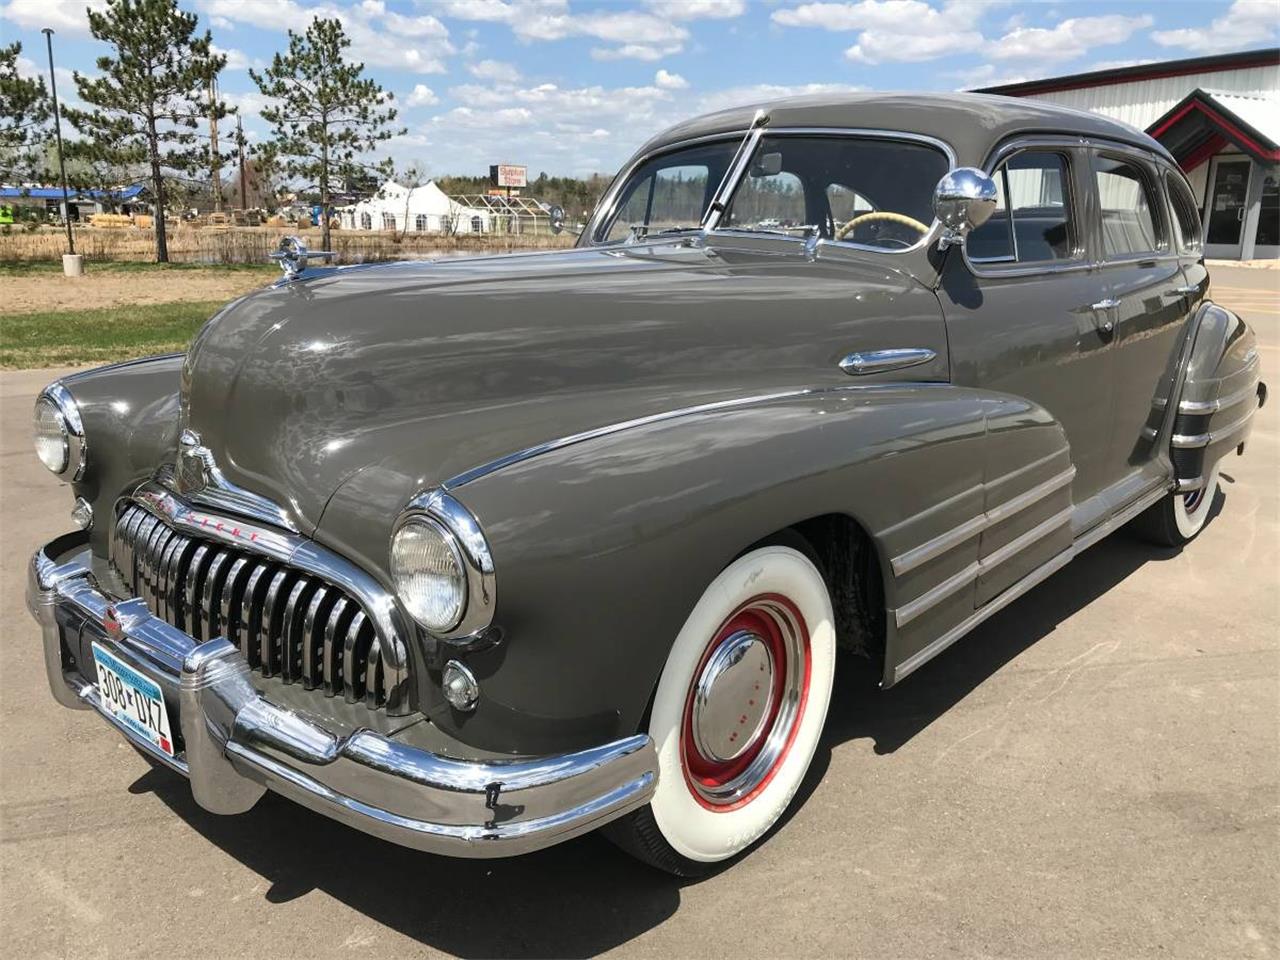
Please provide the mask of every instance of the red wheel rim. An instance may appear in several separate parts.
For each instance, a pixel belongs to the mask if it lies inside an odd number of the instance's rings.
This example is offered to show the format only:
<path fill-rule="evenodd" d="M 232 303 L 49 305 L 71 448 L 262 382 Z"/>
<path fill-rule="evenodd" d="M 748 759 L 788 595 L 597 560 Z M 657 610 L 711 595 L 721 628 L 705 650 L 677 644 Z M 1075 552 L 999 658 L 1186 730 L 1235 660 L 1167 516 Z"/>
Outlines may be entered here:
<path fill-rule="evenodd" d="M 725 813 L 747 804 L 767 786 L 785 760 L 794 741 L 807 702 L 810 677 L 810 646 L 807 625 L 795 604 L 780 594 L 763 594 L 746 601 L 727 618 L 713 634 L 695 670 L 686 698 L 681 734 L 681 761 L 686 783 L 695 799 L 707 809 Z M 716 672 L 728 649 L 736 657 L 732 681 L 721 681 L 726 672 Z M 706 747 L 711 740 L 722 749 L 723 757 Z M 708 716 L 714 718 L 710 735 L 707 730 Z M 769 665 L 767 680 L 763 680 L 765 662 Z"/>

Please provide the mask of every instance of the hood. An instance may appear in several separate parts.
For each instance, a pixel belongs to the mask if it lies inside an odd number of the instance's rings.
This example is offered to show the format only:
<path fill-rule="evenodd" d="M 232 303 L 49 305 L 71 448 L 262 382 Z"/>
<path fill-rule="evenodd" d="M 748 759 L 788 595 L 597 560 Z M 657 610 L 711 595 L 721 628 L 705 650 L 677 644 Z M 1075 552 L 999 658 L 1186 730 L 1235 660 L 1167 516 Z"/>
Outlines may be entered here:
<path fill-rule="evenodd" d="M 522 448 L 594 427 L 707 401 L 811 382 L 816 368 L 841 379 L 834 360 L 868 340 L 869 320 L 902 316 L 900 299 L 925 291 L 906 275 L 879 263 L 825 267 L 803 259 L 677 243 L 341 268 L 264 290 L 232 304 L 209 322 L 189 351 L 184 380 L 184 412 L 228 480 L 285 506 L 300 531 L 313 532 L 334 492 L 360 472 L 393 464 L 400 483 L 420 490 Z M 805 329 L 805 317 L 822 318 L 823 337 Z M 832 300 L 846 306 L 833 316 Z"/>

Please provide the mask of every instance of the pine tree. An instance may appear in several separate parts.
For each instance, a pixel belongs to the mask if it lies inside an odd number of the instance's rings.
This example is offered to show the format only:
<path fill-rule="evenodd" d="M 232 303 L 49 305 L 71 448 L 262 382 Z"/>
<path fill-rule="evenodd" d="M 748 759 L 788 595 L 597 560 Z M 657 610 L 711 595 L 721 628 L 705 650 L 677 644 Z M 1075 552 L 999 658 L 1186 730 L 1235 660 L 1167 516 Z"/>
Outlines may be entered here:
<path fill-rule="evenodd" d="M 346 61 L 345 54 L 351 43 L 338 19 L 315 18 L 302 36 L 289 31 L 289 48 L 286 54 L 277 53 L 264 72 L 248 71 L 261 92 L 276 103 L 261 110 L 261 117 L 272 126 L 271 140 L 258 151 L 266 160 L 291 178 L 304 180 L 303 188 L 319 191 L 323 249 L 330 248 L 330 199 L 334 183 L 371 170 L 387 177 L 392 169 L 390 159 L 376 164 L 362 162 L 361 157 L 404 129 L 392 129 L 397 113 L 390 105 L 394 97 L 373 80 L 364 76 L 364 64 Z"/>
<path fill-rule="evenodd" d="M 208 103 L 207 87 L 225 65 L 226 57 L 212 53 L 210 33 L 196 34 L 197 15 L 179 10 L 176 0 L 111 0 L 103 12 L 87 11 L 92 37 L 111 46 L 113 54 L 97 58 L 98 77 L 74 75 L 79 97 L 92 110 L 64 110 L 64 114 L 83 136 L 74 153 L 87 159 L 125 167 L 140 164 L 147 168 L 155 209 L 156 261 L 168 262 L 165 216 L 167 201 L 166 178 L 173 174 L 191 174 L 208 163 L 209 157 L 200 129 L 210 116 L 225 117 L 228 112 L 225 102 Z"/>
<path fill-rule="evenodd" d="M 16 63 L 22 51 L 22 43 L 16 42 L 6 46 L 0 46 L 0 183 L 17 183 L 41 178 L 44 141 L 51 112 L 50 102 L 43 79 L 30 79 L 19 76 Z"/>

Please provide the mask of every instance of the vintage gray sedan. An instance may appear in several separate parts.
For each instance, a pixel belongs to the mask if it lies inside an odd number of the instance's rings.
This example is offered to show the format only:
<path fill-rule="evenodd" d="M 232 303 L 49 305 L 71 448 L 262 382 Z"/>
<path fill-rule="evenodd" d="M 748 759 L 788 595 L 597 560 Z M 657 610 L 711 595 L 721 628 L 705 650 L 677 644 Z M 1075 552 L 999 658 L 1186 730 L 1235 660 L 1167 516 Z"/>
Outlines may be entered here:
<path fill-rule="evenodd" d="M 1253 332 L 1210 299 L 1195 200 L 1173 159 L 1146 135 L 1100 117 L 994 97 L 872 94 L 787 100 L 693 119 L 653 139 L 623 168 L 572 251 L 310 270 L 300 243 L 285 243 L 281 282 L 226 306 L 203 327 L 186 355 L 151 358 L 70 376 L 46 388 L 35 408 L 35 441 L 42 462 L 73 487 L 75 531 L 46 544 L 31 561 L 28 603 L 42 628 L 49 683 L 58 702 L 96 712 L 152 760 L 188 777 L 197 802 L 220 814 L 248 810 L 267 789 L 395 843 L 461 857 L 520 854 L 602 826 L 626 849 L 673 873 L 695 874 L 751 848 L 786 811 L 811 761 L 832 698 L 874 695 L 835 670 L 837 647 L 870 661 L 887 689 L 1129 520 L 1159 544 L 1183 546 L 1211 517 L 1223 458 L 1242 449 L 1264 393 Z"/>

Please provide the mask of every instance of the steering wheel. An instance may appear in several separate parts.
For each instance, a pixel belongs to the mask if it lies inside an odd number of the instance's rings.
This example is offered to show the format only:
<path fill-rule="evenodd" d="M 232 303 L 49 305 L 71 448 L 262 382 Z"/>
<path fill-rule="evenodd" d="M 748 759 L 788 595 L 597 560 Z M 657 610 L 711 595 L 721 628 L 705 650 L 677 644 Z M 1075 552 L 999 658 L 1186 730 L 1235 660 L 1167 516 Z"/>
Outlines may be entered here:
<path fill-rule="evenodd" d="M 873 211 L 855 217 L 846 223 L 835 232 L 834 240 L 842 240 L 860 226 L 867 223 L 881 221 L 897 223 L 911 228 L 917 231 L 922 235 L 927 234 L 930 228 L 919 221 L 907 215 L 889 211 Z"/>

